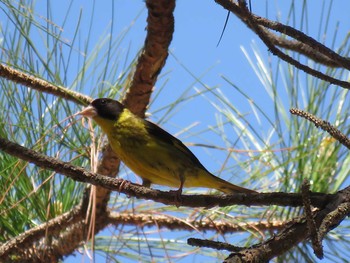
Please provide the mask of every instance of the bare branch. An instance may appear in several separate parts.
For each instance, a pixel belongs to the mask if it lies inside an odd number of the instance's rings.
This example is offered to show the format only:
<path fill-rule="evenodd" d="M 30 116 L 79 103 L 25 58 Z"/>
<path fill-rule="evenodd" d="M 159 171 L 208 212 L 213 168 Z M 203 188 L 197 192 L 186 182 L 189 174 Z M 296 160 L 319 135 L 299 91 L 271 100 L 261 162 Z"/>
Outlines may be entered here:
<path fill-rule="evenodd" d="M 340 67 L 347 68 L 345 69 L 350 69 L 350 60 L 348 57 L 344 57 L 338 54 L 331 49 L 325 46 L 311 37 L 296 29 L 290 26 L 281 23 L 276 21 L 271 21 L 265 18 L 260 17 L 255 15 L 253 15 L 255 21 L 259 24 L 266 27 L 287 35 L 293 38 L 297 39 L 300 44 L 302 43 L 301 49 L 305 49 L 309 50 L 303 54 L 307 54 L 312 53 L 319 54 L 331 60 Z M 299 51 L 300 50 L 294 50 Z"/>
<path fill-rule="evenodd" d="M 348 69 L 350 68 L 350 59 L 342 57 L 315 40 L 301 32 L 291 27 L 277 22 L 273 22 L 252 14 L 244 4 L 238 4 L 229 0 L 214 0 L 226 9 L 232 12 L 238 17 L 250 28 L 257 34 L 272 53 L 285 61 L 309 74 L 332 84 L 338 85 L 346 89 L 350 89 L 350 82 L 339 80 L 321 72 L 313 69 L 304 64 L 303 64 L 284 53 L 277 47 L 279 37 L 266 30 L 266 28 L 270 28 L 297 39 L 301 43 L 298 45 L 293 44 L 294 49 L 292 50 L 313 58 L 323 59 L 325 56 L 328 64 L 332 64 L 328 61 L 333 59 L 333 63 Z M 316 54 L 312 56 L 307 55 L 311 52 Z M 299 46 L 301 50 L 295 50 Z M 287 42 L 283 41 L 285 47 Z"/>
<path fill-rule="evenodd" d="M 282 36 L 276 36 L 278 35 L 272 33 L 264 28 L 262 28 L 262 29 L 266 36 L 270 39 L 271 43 L 277 46 L 297 52 L 306 56 L 310 58 L 316 62 L 327 66 L 335 68 L 339 67 L 343 67 L 345 66 L 339 64 L 338 62 L 331 59 L 323 54 L 319 52 L 315 52 L 315 50 L 313 47 L 306 44 L 302 42 L 293 40 L 289 40 Z M 265 18 L 260 18 L 263 19 Z"/>
<path fill-rule="evenodd" d="M 17 70 L 3 64 L 0 64 L 0 77 L 2 77 L 17 83 L 38 91 L 54 95 L 74 102 L 81 105 L 85 105 L 89 104 L 92 100 L 91 98 L 87 96 L 77 92 L 70 90 L 66 88 L 54 85 L 46 81 Z"/>

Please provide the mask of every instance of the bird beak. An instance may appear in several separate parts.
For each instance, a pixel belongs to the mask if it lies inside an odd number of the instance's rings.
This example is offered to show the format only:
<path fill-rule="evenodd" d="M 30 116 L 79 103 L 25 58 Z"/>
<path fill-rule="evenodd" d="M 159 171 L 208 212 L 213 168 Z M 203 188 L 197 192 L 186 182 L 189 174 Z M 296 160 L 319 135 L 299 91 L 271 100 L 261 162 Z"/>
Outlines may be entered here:
<path fill-rule="evenodd" d="M 90 105 L 88 106 L 81 111 L 77 113 L 79 114 L 77 115 L 83 115 L 81 116 L 92 118 L 96 116 L 97 115 L 97 111 L 96 110 L 93 106 Z"/>

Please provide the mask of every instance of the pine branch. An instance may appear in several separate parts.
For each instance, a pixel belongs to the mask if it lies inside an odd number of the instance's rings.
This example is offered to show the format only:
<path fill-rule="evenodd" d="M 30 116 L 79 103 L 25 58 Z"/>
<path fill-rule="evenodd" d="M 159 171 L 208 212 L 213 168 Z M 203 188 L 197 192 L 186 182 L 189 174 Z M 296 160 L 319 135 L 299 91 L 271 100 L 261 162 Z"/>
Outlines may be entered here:
<path fill-rule="evenodd" d="M 107 189 L 120 192 L 137 198 L 151 200 L 168 205 L 172 205 L 192 207 L 203 207 L 208 208 L 216 206 L 223 207 L 231 205 L 260 206 L 268 206 L 272 205 L 287 206 L 303 206 L 302 196 L 299 194 L 278 192 L 280 193 L 260 193 L 246 194 L 240 193 L 229 195 L 182 195 L 181 200 L 177 200 L 177 193 L 173 191 L 167 192 L 152 189 L 138 185 L 122 179 L 118 179 L 90 172 L 82 168 L 42 154 L 9 141 L 0 137 L 0 150 L 43 168 L 52 170 L 80 182 L 90 183 L 94 185 L 101 186 Z M 313 206 L 322 208 L 335 196 L 334 194 L 310 193 L 310 201 Z"/>

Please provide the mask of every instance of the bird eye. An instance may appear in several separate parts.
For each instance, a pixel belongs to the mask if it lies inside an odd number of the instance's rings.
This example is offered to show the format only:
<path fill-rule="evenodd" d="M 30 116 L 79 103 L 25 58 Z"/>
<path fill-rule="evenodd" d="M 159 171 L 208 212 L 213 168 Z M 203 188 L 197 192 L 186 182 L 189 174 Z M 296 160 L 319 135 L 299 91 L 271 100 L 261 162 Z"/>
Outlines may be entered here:
<path fill-rule="evenodd" d="M 103 99 L 99 102 L 103 105 L 104 105 L 108 102 L 104 99 Z"/>

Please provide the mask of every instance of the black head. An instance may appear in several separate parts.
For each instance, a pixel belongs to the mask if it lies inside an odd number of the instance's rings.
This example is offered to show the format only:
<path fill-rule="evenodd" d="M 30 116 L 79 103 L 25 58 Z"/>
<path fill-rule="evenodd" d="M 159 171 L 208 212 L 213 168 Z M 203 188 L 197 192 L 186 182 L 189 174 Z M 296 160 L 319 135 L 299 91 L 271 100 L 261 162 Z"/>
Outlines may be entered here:
<path fill-rule="evenodd" d="M 91 104 L 91 106 L 92 106 L 96 109 L 98 116 L 111 120 L 116 120 L 125 107 L 119 102 L 118 101 L 107 98 L 99 98 L 94 100 Z"/>

